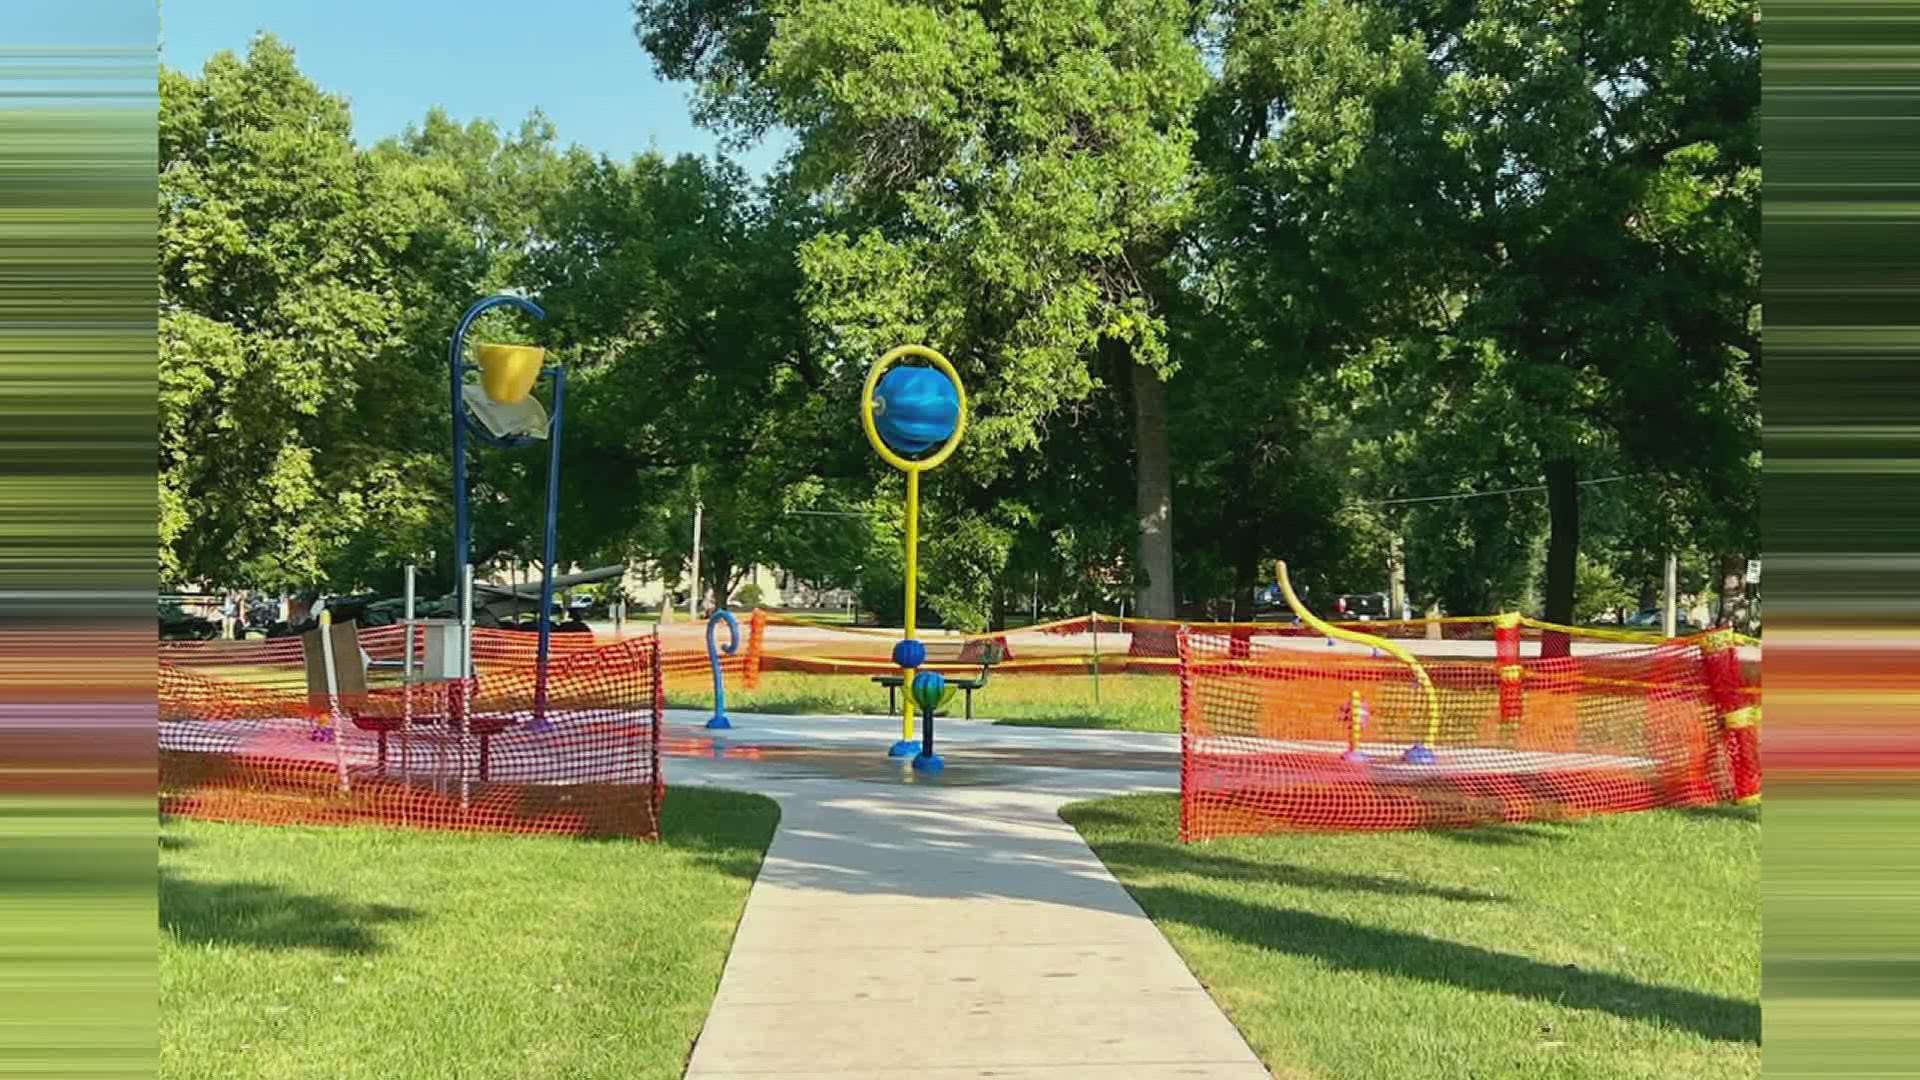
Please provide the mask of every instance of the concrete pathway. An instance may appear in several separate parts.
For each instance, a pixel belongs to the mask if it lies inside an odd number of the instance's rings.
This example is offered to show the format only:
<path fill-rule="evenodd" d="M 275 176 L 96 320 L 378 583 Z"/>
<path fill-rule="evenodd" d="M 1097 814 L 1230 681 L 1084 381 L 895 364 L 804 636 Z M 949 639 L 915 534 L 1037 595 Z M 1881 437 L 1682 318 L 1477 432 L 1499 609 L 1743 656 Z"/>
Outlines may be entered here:
<path fill-rule="evenodd" d="M 670 787 L 707 784 L 760 792 L 779 799 L 783 818 L 750 897 L 716 999 L 686 1072 L 689 1080 L 994 1077 L 1042 1080 L 1266 1080 L 1269 1074 L 1136 904 L 1056 811 L 1068 801 L 1129 791 L 1167 790 L 1177 786 L 1177 742 L 1166 736 L 1122 736 L 1118 747 L 1137 753 L 1126 768 L 1075 768 L 1075 751 L 1114 750 L 1117 733 L 1047 731 L 944 722 L 939 730 L 949 769 L 936 779 L 912 774 L 883 756 L 894 729 L 885 719 L 737 717 L 721 757 L 700 748 L 707 733 L 676 712 L 666 773 Z M 1044 747 L 1058 751 L 1057 765 L 1016 764 Z M 810 755 L 782 754 L 807 744 Z"/>

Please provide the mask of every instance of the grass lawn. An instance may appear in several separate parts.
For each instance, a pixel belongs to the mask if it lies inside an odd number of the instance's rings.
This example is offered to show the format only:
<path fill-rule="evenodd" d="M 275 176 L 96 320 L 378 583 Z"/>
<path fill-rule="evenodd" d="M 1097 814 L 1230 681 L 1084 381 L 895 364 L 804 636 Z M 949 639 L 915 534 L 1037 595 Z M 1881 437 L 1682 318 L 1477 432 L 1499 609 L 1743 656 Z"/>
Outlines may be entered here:
<path fill-rule="evenodd" d="M 1884 780 L 1849 778 L 1843 783 L 1779 783 L 1771 780 L 1767 796 L 1768 836 L 1765 920 L 1767 931 L 1767 1077 L 1805 1078 L 1912 1076 L 1920 1047 L 1920 904 L 1920 802 L 1911 778 L 1896 774 Z"/>
<path fill-rule="evenodd" d="M 1176 839 L 1178 797 L 1152 794 L 1075 804 L 1062 811 L 1153 919 L 1280 1080 L 1316 1078 L 1752 1078 L 1760 1074 L 1760 828 L 1757 813 L 1736 810 L 1668 811 L 1446 833 L 1268 836 L 1182 846 Z"/>
<path fill-rule="evenodd" d="M 1093 677 L 1079 675 L 994 676 L 986 688 L 974 694 L 975 716 L 1007 725 L 1178 732 L 1178 679 L 1152 675 L 1101 675 L 1099 705 L 1094 705 Z M 793 714 L 885 715 L 887 708 L 887 692 L 864 675 L 817 675 L 792 672 L 763 673 L 759 689 L 748 691 L 730 678 L 727 693 L 729 711 Z M 704 690 L 694 685 L 669 685 L 667 698 L 670 708 L 711 709 L 713 702 L 710 684 Z M 948 716 L 962 717 L 964 702 L 958 695 L 948 707 Z"/>
<path fill-rule="evenodd" d="M 378 1078 L 679 1077 L 711 1003 L 744 901 L 777 821 L 777 805 L 759 796 L 690 788 L 668 792 L 660 844 L 342 828 L 277 828 L 175 820 L 163 823 L 160 840 L 160 1022 L 162 1074 L 172 1077 Z"/>
<path fill-rule="evenodd" d="M 155 999 L 153 798 L 75 797 L 8 794 L 0 797 L 0 1018 L 0 1076 L 153 1077 L 158 1011 Z"/>

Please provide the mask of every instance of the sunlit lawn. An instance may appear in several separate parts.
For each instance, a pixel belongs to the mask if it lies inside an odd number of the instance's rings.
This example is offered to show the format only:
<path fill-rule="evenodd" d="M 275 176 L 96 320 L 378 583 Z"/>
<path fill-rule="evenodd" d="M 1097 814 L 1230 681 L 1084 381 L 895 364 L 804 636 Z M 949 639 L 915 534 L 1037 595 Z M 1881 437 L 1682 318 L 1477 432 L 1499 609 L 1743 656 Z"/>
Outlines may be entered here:
<path fill-rule="evenodd" d="M 1177 836 L 1178 796 L 1153 794 L 1074 804 L 1063 811 L 1166 935 L 1277 1077 L 1751 1079 L 1760 1068 L 1759 830 L 1758 813 L 1737 810 L 1667 811 L 1458 832 L 1364 835 L 1294 834 L 1181 845 Z"/>
<path fill-rule="evenodd" d="M 997 675 L 973 697 L 975 718 L 1013 725 L 1178 732 L 1178 679 L 1161 675 L 1101 675 L 1097 704 L 1091 675 Z M 864 675 L 818 675 L 789 672 L 763 672 L 758 689 L 748 690 L 731 677 L 726 690 L 729 711 L 787 714 L 880 715 L 887 713 L 887 691 Z M 689 681 L 668 686 L 669 707 L 710 710 L 713 703 L 711 685 Z M 957 695 L 949 704 L 946 715 L 962 717 L 964 701 Z"/>
<path fill-rule="evenodd" d="M 267 827 L 174 820 L 162 826 L 160 861 L 161 1074 L 171 1077 L 378 1078 L 437 1077 L 679 1077 L 709 1008 L 747 895 L 778 816 L 776 804 L 757 796 L 688 787 L 668 793 L 660 843 L 449 834 L 380 829 Z"/>

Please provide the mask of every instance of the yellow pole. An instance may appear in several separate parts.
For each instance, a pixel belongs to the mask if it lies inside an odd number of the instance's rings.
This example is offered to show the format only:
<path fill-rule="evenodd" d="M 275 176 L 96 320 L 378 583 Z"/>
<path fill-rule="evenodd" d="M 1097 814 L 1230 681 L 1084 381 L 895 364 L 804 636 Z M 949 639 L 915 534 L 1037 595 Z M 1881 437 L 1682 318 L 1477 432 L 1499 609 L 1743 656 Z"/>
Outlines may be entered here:
<path fill-rule="evenodd" d="M 967 428 L 967 398 L 956 371 L 948 360 L 936 351 L 920 345 L 901 345 L 883 355 L 869 370 L 861 395 L 860 414 L 863 428 L 873 449 L 885 462 L 906 474 L 907 488 L 906 500 L 905 639 L 914 639 L 916 631 L 919 474 L 942 464 L 953 454 Z M 910 461 L 888 446 L 879 432 L 875 417 L 874 394 L 882 376 L 895 362 L 909 357 L 924 358 L 951 381 L 957 398 L 958 410 L 954 429 L 942 446 L 927 457 Z M 914 730 L 911 688 L 917 668 L 903 669 L 903 742 L 912 743 Z"/>
<path fill-rule="evenodd" d="M 916 633 L 917 591 L 917 558 L 919 490 L 920 469 L 906 472 L 906 493 L 905 638 L 912 639 Z M 910 742 L 914 739 L 914 706 L 911 691 L 916 669 L 907 669 L 904 674 L 902 710 L 903 740 Z"/>

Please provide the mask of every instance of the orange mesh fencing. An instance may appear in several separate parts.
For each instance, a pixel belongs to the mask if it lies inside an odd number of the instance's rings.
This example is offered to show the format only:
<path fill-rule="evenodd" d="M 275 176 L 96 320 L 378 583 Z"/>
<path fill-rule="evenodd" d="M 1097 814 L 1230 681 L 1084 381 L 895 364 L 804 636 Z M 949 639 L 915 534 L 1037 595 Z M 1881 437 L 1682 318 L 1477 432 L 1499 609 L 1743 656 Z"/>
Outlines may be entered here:
<path fill-rule="evenodd" d="M 292 637 L 236 640 L 160 641 L 159 662 L 179 667 L 215 669 L 256 682 L 277 682 L 289 686 L 304 686 L 302 638 Z M 480 673 L 511 668 L 530 668 L 537 663 L 538 637 L 534 632 L 475 626 L 471 635 L 475 670 Z M 375 662 L 403 661 L 406 648 L 404 626 L 390 625 L 358 630 L 359 646 Z M 552 633 L 549 658 L 555 661 L 606 645 L 589 632 Z M 416 630 L 414 642 L 415 663 L 424 663 L 426 655 L 425 635 Z"/>
<path fill-rule="evenodd" d="M 1391 658 L 1285 649 L 1220 634 L 1179 633 L 1182 723 L 1182 838 L 1188 841 L 1263 832 L 1396 830 L 1574 818 L 1589 814 L 1728 802 L 1758 795 L 1757 734 L 1749 745 L 1728 706 L 1747 699 L 1732 648 L 1707 649 L 1699 637 L 1586 656 L 1521 658 L 1516 623 L 1505 630 L 1494 657 L 1441 657 L 1422 661 L 1434 687 L 1431 699 L 1405 663 Z"/>
<path fill-rule="evenodd" d="M 652 638 L 633 638 L 601 646 L 556 644 L 546 680 L 543 709 L 533 653 L 494 633 L 475 630 L 476 677 L 414 684 L 372 682 L 366 692 L 335 697 L 307 693 L 300 641 L 200 643 L 217 649 L 163 649 L 158 671 L 161 807 L 166 814 L 279 824 L 374 824 L 432 829 L 657 838 L 664 786 L 659 762 L 663 699 L 659 644 Z M 360 639 L 370 656 L 405 650 L 399 628 L 378 628 Z"/>

